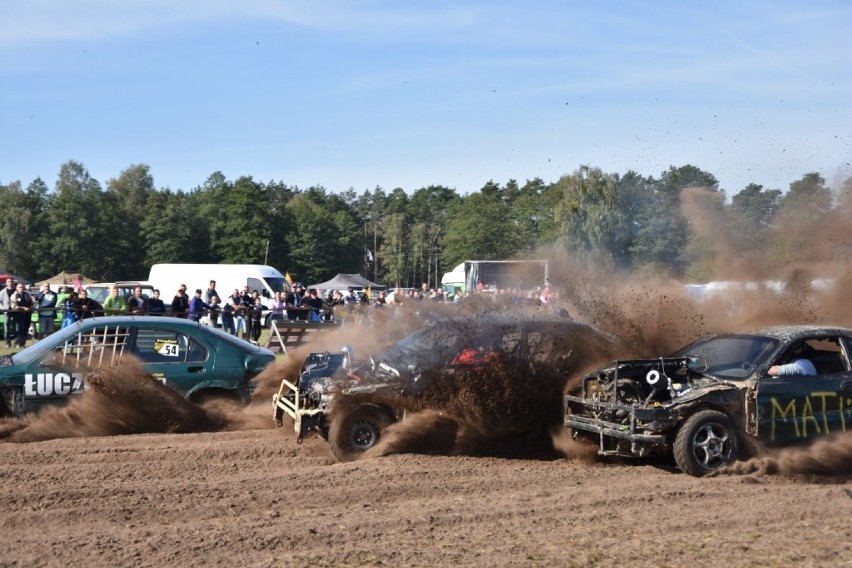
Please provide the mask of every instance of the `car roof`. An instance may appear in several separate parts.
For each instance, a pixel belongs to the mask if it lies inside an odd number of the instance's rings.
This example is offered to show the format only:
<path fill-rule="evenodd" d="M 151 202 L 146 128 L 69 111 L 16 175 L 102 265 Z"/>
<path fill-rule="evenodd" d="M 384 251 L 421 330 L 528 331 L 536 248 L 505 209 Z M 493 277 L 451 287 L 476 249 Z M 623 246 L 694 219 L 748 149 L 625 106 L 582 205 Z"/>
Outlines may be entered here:
<path fill-rule="evenodd" d="M 49 337 L 62 340 L 62 333 L 72 336 L 83 328 L 106 324 L 113 325 L 149 324 L 160 326 L 199 330 L 199 332 L 233 345 L 239 348 L 253 352 L 267 352 L 274 355 L 269 349 L 248 342 L 202 323 L 182 318 L 163 316 L 147 316 L 116 315 L 87 318 L 77 321 L 70 325 L 59 330 Z M 29 346 L 24 351 L 36 348 L 42 344 L 41 340 Z"/>
<path fill-rule="evenodd" d="M 846 328 L 839 326 L 806 324 L 808 325 L 796 325 L 770 326 L 745 333 L 733 334 L 736 335 L 761 335 L 787 341 L 791 340 L 795 340 L 802 337 L 818 335 L 827 336 L 841 335 L 852 337 L 852 329 Z"/>
<path fill-rule="evenodd" d="M 205 326 L 205 324 L 182 318 L 163 316 L 124 315 L 123 315 L 107 316 L 95 317 L 79 320 L 74 324 L 84 324 L 93 322 L 100 323 L 129 323 L 138 322 L 165 323 L 174 324 L 191 327 L 196 327 Z"/>

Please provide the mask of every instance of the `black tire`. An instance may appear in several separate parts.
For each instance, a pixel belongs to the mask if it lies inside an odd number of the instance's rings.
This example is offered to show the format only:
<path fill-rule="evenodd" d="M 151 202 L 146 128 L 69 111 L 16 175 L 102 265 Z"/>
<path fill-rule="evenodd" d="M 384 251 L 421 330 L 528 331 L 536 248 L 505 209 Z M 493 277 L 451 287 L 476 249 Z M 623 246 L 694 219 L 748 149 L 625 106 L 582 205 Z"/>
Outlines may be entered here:
<path fill-rule="evenodd" d="M 363 453 L 378 443 L 385 428 L 393 422 L 392 418 L 379 406 L 372 404 L 364 404 L 345 414 L 337 417 L 332 421 L 329 432 L 329 439 L 332 451 L 339 461 L 345 462 L 357 460 Z"/>
<path fill-rule="evenodd" d="M 737 431 L 729 417 L 720 412 L 712 410 L 703 410 L 692 415 L 683 424 L 677 434 L 673 449 L 674 458 L 679 468 L 685 473 L 698 477 L 706 475 L 737 460 L 739 455 L 740 447 Z"/>

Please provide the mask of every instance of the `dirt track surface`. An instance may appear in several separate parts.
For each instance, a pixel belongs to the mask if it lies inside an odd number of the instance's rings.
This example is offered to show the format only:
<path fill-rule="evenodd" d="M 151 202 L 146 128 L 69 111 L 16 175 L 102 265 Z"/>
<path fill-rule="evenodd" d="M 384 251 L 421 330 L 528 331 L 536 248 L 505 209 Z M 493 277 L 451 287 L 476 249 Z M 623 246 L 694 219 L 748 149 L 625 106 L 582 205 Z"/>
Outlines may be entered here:
<path fill-rule="evenodd" d="M 0 565 L 156 566 L 351 566 L 374 565 L 399 566 L 582 566 L 627 564 L 631 566 L 852 566 L 852 484 L 847 480 L 761 476 L 731 476 L 697 479 L 666 468 L 666 463 L 586 463 L 564 459 L 546 461 L 403 454 L 337 464 L 324 442 L 315 438 L 300 445 L 282 428 L 198 434 L 161 434 L 62 439 L 24 444 L 0 443 L 0 475 L 4 490 Z"/>

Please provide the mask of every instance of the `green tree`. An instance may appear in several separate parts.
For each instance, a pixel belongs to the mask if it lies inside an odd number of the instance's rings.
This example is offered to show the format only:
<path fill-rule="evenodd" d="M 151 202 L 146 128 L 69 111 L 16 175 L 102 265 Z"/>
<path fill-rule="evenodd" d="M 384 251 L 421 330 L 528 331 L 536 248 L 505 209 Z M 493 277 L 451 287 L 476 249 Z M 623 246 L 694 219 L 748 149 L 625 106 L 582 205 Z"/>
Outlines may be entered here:
<path fill-rule="evenodd" d="M 689 225 L 680 208 L 680 195 L 683 190 L 690 187 L 703 187 L 718 192 L 718 182 L 713 175 L 690 165 L 678 168 L 672 166 L 656 181 L 651 180 L 650 187 L 651 191 L 642 202 L 635 219 L 637 226 L 635 236 L 629 248 L 635 266 L 666 271 L 676 276 L 683 276 L 688 261 L 684 256 L 689 236 Z"/>
<path fill-rule="evenodd" d="M 148 272 L 145 265 L 145 241 L 142 237 L 141 224 L 146 214 L 149 198 L 154 192 L 154 183 L 149 166 L 140 164 L 131 166 L 120 174 L 118 178 L 107 180 L 107 202 L 114 202 L 114 207 L 109 213 L 109 221 L 115 230 L 112 231 L 111 248 L 117 252 L 113 268 L 113 273 L 117 279 L 129 279 L 134 278 L 143 279 Z"/>
<path fill-rule="evenodd" d="M 308 284 L 324 281 L 334 276 L 336 273 L 350 271 L 361 262 L 357 226 L 353 216 L 340 210 L 332 211 L 321 198 L 322 192 L 315 191 L 297 195 L 287 204 L 293 223 L 291 232 L 288 237 L 290 245 L 290 255 L 288 269 L 293 276 Z"/>
<path fill-rule="evenodd" d="M 236 180 L 233 185 L 227 184 L 221 190 L 216 192 L 222 199 L 218 204 L 215 217 L 210 220 L 211 234 L 211 246 L 222 263 L 250 263 L 263 264 L 266 258 L 267 245 L 270 238 L 269 222 L 268 199 L 260 185 L 254 182 L 250 176 L 245 176 Z"/>
<path fill-rule="evenodd" d="M 629 243 L 629 221 L 618 190 L 618 178 L 613 174 L 604 174 L 600 169 L 582 165 L 573 175 L 562 177 L 556 185 L 562 192 L 562 198 L 557 205 L 556 214 L 561 223 L 561 232 L 559 241 L 571 251 L 590 254 L 613 265 L 619 259 L 626 258 L 626 250 Z"/>
<path fill-rule="evenodd" d="M 812 218 L 817 218 L 831 210 L 832 198 L 830 189 L 825 186 L 825 179 L 817 173 L 813 172 L 805 175 L 799 180 L 792 182 L 788 192 L 781 200 L 779 208 L 793 214 Z"/>
<path fill-rule="evenodd" d="M 4 269 L 20 275 L 28 275 L 32 269 L 29 252 L 30 248 L 31 226 L 33 219 L 33 213 L 29 208 L 26 193 L 22 190 L 20 182 L 16 181 L 8 185 L 0 185 L 0 203 L 3 203 L 3 214 L 0 218 L 0 265 Z"/>
<path fill-rule="evenodd" d="M 269 227 L 269 244 L 268 264 L 277 267 L 283 272 L 288 272 L 289 243 L 287 238 L 292 226 L 292 221 L 287 206 L 289 202 L 299 191 L 297 187 L 291 187 L 281 182 L 269 182 L 265 187 L 269 205 L 267 220 Z"/>
<path fill-rule="evenodd" d="M 84 274 L 103 281 L 108 278 L 116 257 L 110 250 L 110 240 L 112 236 L 102 220 L 105 212 L 103 193 L 99 184 L 81 163 L 70 161 L 61 166 L 54 193 L 50 198 L 47 211 L 47 216 L 50 234 L 45 245 L 58 266 L 65 267 L 76 267 Z"/>
<path fill-rule="evenodd" d="M 556 220 L 556 215 L 560 194 L 557 184 L 546 184 L 539 178 L 534 178 L 520 188 L 518 193 L 511 202 L 511 212 L 516 233 L 520 245 L 521 251 L 527 255 L 532 254 L 540 244 L 551 243 L 558 239 L 560 225 Z"/>
<path fill-rule="evenodd" d="M 433 286 L 440 284 L 440 277 L 450 263 L 442 251 L 442 243 L 452 208 L 460 202 L 461 198 L 455 190 L 444 186 L 426 186 L 415 191 L 408 203 L 409 233 L 407 248 L 408 266 L 412 275 L 408 280 L 409 285 L 418 286 L 423 283 Z"/>
<path fill-rule="evenodd" d="M 205 238 L 207 227 L 204 219 L 198 216 L 193 207 L 191 194 L 176 192 L 167 189 L 152 194 L 149 198 L 146 213 L 139 226 L 143 237 L 145 254 L 144 263 L 146 267 L 159 263 L 202 263 L 207 261 L 206 240 Z M 164 294 L 174 292 L 163 290 Z"/>
<path fill-rule="evenodd" d="M 399 287 L 408 283 L 407 274 L 406 251 L 408 247 L 406 226 L 407 220 L 404 213 L 395 212 L 386 214 L 384 224 L 384 245 L 382 251 L 382 257 L 384 270 L 381 280 Z"/>
<path fill-rule="evenodd" d="M 771 237 L 773 241 L 776 261 L 782 266 L 795 262 L 810 262 L 820 260 L 831 260 L 831 253 L 822 244 L 832 238 L 832 228 L 820 220 L 826 221 L 832 205 L 832 197 L 830 189 L 825 186 L 825 180 L 817 173 L 808 173 L 799 180 L 792 182 L 788 192 L 782 198 L 771 229 Z"/>
<path fill-rule="evenodd" d="M 515 227 L 511 213 L 511 207 L 503 198 L 503 194 L 499 186 L 492 181 L 486 184 L 480 192 L 467 195 L 453 210 L 442 242 L 446 267 L 469 259 L 484 260 L 494 260 L 514 258 L 522 244 L 514 233 Z"/>
<path fill-rule="evenodd" d="M 27 208 L 32 214 L 29 229 L 28 243 L 30 267 L 27 272 L 35 281 L 52 276 L 63 269 L 77 270 L 77 267 L 58 267 L 49 253 L 48 246 L 49 232 L 49 220 L 47 214 L 49 189 L 46 183 L 40 178 L 36 178 L 27 188 L 26 193 Z"/>
<path fill-rule="evenodd" d="M 767 240 L 767 231 L 778 209 L 782 193 L 779 189 L 765 190 L 762 185 L 751 183 L 732 197 L 730 208 L 734 222 L 729 229 L 736 234 L 742 250 L 747 248 L 756 249 L 762 249 Z"/>

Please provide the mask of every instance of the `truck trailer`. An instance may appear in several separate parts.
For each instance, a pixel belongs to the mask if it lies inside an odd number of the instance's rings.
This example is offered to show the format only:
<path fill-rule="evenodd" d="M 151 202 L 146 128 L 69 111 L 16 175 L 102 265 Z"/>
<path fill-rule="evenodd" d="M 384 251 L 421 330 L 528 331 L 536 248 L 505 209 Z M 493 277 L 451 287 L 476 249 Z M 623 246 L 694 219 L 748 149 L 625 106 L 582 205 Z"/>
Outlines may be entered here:
<path fill-rule="evenodd" d="M 495 291 L 499 289 L 516 289 L 527 291 L 542 288 L 549 285 L 548 260 L 468 260 L 459 264 L 450 272 L 443 274 L 441 284 L 445 291 L 451 294 L 458 288 L 463 292 L 478 290 Z"/>

